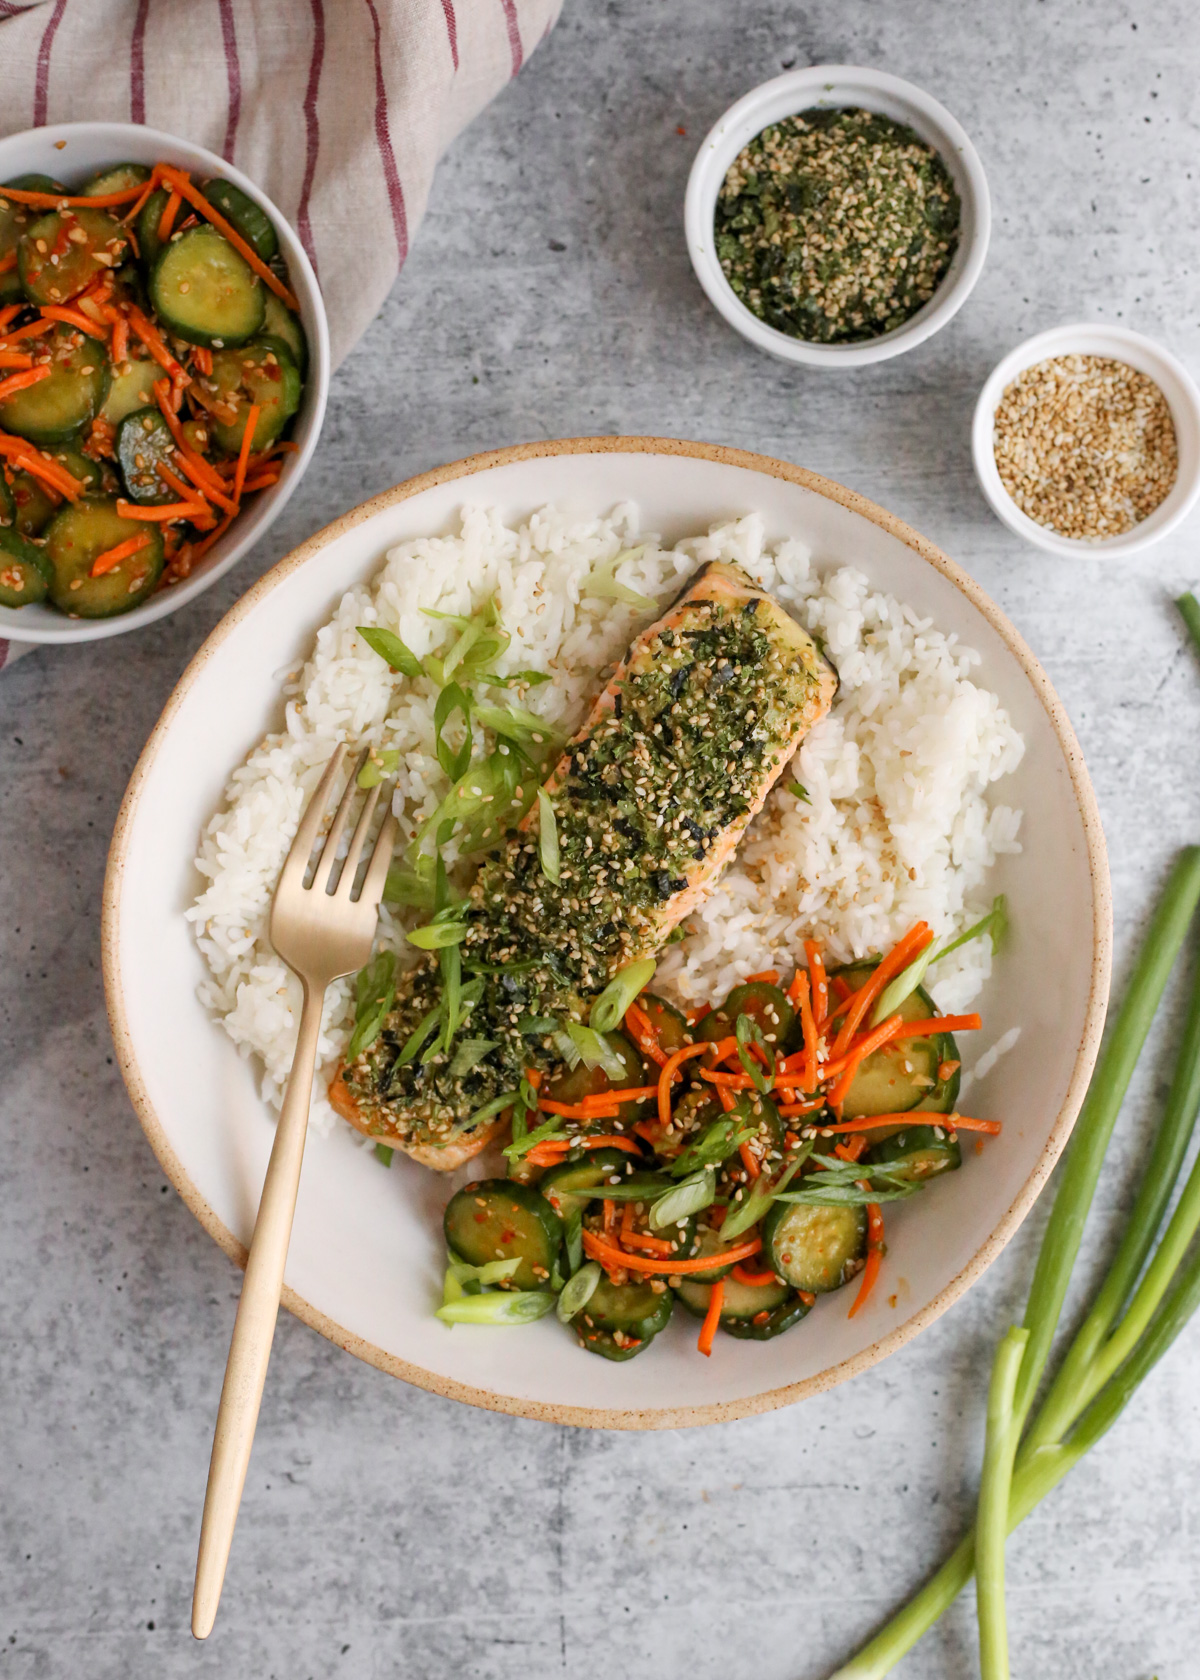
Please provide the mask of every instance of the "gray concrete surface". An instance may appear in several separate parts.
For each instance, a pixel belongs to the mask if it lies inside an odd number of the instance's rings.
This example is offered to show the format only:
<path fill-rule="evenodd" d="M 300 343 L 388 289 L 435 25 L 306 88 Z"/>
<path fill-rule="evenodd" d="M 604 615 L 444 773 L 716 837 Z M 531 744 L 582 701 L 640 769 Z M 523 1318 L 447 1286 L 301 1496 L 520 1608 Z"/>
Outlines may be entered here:
<path fill-rule="evenodd" d="M 1020 1308 L 1042 1219 L 1036 1215 L 978 1289 L 914 1345 L 859 1381 L 792 1411 L 700 1432 L 636 1437 L 580 1433 L 469 1411 L 368 1370 L 291 1319 L 281 1324 L 219 1628 L 203 1649 L 186 1632 L 197 1519 L 238 1276 L 164 1184 L 114 1071 L 98 973 L 97 917 L 106 843 L 126 776 L 178 672 L 236 595 L 293 543 L 368 493 L 469 451 L 539 436 L 642 430 L 735 443 L 800 461 L 892 507 L 960 559 L 1008 610 L 1046 664 L 1080 732 L 1108 827 L 1117 909 L 1120 973 L 1174 848 L 1200 834 L 1200 667 L 1183 645 L 1170 596 L 1200 575 L 1197 519 L 1142 560 L 1063 564 L 1025 548 L 990 517 L 971 478 L 966 432 L 975 392 L 992 363 L 1024 334 L 1070 318 L 1122 320 L 1159 336 L 1200 371 L 1199 32 L 1186 0 L 1133 9 L 1108 0 L 970 7 L 941 0 L 742 0 L 569 0 L 562 26 L 444 162 L 416 251 L 381 316 L 336 379 L 321 450 L 286 517 L 252 558 L 201 601 L 138 637 L 33 655 L 0 679 L 0 1064 L 3 1352 L 0 1356 L 0 1674 L 24 1680 L 223 1676 L 518 1680 L 612 1674 L 627 1680 L 818 1680 L 914 1586 L 961 1529 L 977 1469 L 985 1370 L 996 1335 Z M 728 102 L 783 67 L 825 60 L 879 65 L 915 79 L 946 101 L 975 137 L 995 194 L 994 246 L 975 296 L 944 334 L 906 358 L 838 380 L 793 372 L 753 352 L 712 313 L 690 275 L 679 224 L 683 186 L 696 141 Z M 1010 1549 L 1014 1672 L 1066 1680 L 1188 1680 L 1199 1672 L 1200 1328 L 1185 1337 L 1088 1464 L 1027 1524 Z M 975 1673 L 973 1608 L 965 1598 L 901 1670 L 908 1680 L 952 1680 Z M 1088 1259 L 1102 1254 L 1159 1081 L 1146 1075 L 1129 1105 Z"/>

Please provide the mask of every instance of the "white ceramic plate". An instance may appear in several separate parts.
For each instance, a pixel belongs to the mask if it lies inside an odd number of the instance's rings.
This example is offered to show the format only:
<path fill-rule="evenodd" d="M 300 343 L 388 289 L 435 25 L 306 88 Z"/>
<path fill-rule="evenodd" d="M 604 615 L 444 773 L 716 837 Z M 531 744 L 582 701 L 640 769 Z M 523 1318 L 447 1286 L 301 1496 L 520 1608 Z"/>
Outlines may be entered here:
<path fill-rule="evenodd" d="M 213 585 L 253 546 L 280 514 L 300 481 L 315 449 L 325 411 L 331 370 L 327 320 L 317 280 L 299 239 L 276 206 L 255 183 L 217 155 L 186 140 L 135 123 L 87 122 L 44 127 L 0 138 L 0 182 L 32 172 L 50 175 L 73 189 L 102 167 L 122 162 L 166 162 L 190 171 L 201 182 L 218 176 L 238 186 L 266 212 L 275 226 L 291 286 L 298 300 L 309 353 L 304 394 L 291 434 L 298 451 L 286 455 L 277 485 L 255 494 L 224 537 L 216 543 L 187 579 L 155 593 L 131 612 L 107 619 L 74 619 L 45 603 L 14 609 L 0 606 L 0 636 L 31 643 L 74 643 L 103 639 L 143 627 L 168 615 Z"/>
<path fill-rule="evenodd" d="M 888 1255 L 883 1281 L 865 1312 L 849 1321 L 846 1292 L 825 1299 L 795 1331 L 763 1345 L 720 1338 L 710 1360 L 696 1355 L 696 1325 L 682 1313 L 647 1356 L 617 1366 L 585 1354 L 553 1319 L 523 1329 L 447 1328 L 432 1317 L 444 1260 L 440 1223 L 447 1181 L 397 1156 L 388 1172 L 348 1132 L 310 1141 L 287 1272 L 286 1305 L 339 1344 L 408 1381 L 485 1407 L 576 1424 L 642 1429 L 714 1421 L 779 1406 L 861 1370 L 925 1327 L 980 1275 L 1027 1213 L 1068 1134 L 1095 1057 L 1107 995 L 1111 938 L 1107 862 L 1094 799 L 1072 730 L 1041 669 L 1002 615 L 970 579 L 916 533 L 841 487 L 764 456 L 651 438 L 583 440 L 530 445 L 457 463 L 392 490 L 336 522 L 270 571 L 223 620 L 184 674 L 137 767 L 116 826 L 105 890 L 103 959 L 115 1043 L 134 1105 L 165 1171 L 205 1227 L 231 1256 L 243 1262 L 274 1129 L 250 1067 L 195 1000 L 203 966 L 182 913 L 200 886 L 191 864 L 200 827 L 219 803 L 229 772 L 281 715 L 278 673 L 304 657 L 345 588 L 372 575 L 394 542 L 448 529 L 465 499 L 521 517 L 549 500 L 593 514 L 631 497 L 669 542 L 757 508 L 773 537 L 799 536 L 827 563 L 852 563 L 982 652 L 982 679 L 998 693 L 1027 742 L 1026 758 L 1003 795 L 1025 809 L 1021 855 L 1001 861 L 994 884 L 1009 895 L 1014 933 L 983 999 L 984 1045 L 1019 1024 L 1021 1042 L 971 1094 L 971 1109 L 1004 1120 L 1004 1134 L 956 1175 L 888 1214 Z"/>

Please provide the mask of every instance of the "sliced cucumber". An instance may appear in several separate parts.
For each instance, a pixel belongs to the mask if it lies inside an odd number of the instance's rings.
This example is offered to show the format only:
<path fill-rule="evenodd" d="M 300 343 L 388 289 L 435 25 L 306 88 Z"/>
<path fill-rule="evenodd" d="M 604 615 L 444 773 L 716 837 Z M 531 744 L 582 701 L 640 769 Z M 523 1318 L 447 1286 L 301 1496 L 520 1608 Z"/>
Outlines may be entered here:
<path fill-rule="evenodd" d="M 947 1057 L 947 1042 L 951 1051 L 950 1059 L 956 1059 L 950 1035 L 937 1034 L 886 1045 L 860 1065 L 846 1095 L 842 1112 L 847 1119 L 883 1114 L 905 1113 L 923 1105 L 931 1097 L 939 1108 L 946 1095 L 947 1082 L 939 1081 L 938 1068 Z M 938 1012 L 932 997 L 920 986 L 898 1008 L 904 1021 L 924 1019 Z M 837 971 L 855 991 L 869 979 L 873 964 L 863 963 Z M 957 1074 L 952 1083 L 957 1095 Z"/>
<path fill-rule="evenodd" d="M 151 170 L 143 164 L 128 162 L 110 166 L 93 176 L 76 192 L 75 196 L 96 197 L 124 191 L 135 186 L 143 186 L 150 180 Z"/>
<path fill-rule="evenodd" d="M 291 351 L 302 377 L 306 374 L 308 362 L 308 348 L 306 335 L 299 317 L 289 309 L 275 293 L 268 289 L 265 294 L 263 332 L 283 341 Z"/>
<path fill-rule="evenodd" d="M 101 417 L 115 427 L 131 412 L 155 404 L 154 384 L 165 376 L 159 364 L 151 358 L 135 359 L 131 357 L 114 370 L 108 394 L 101 410 Z"/>
<path fill-rule="evenodd" d="M 942 1126 L 911 1125 L 885 1138 L 872 1148 L 868 1158 L 874 1164 L 885 1165 L 900 1179 L 910 1182 L 921 1182 L 961 1167 L 961 1149 L 958 1139 Z"/>
<path fill-rule="evenodd" d="M 538 1182 L 539 1193 L 546 1197 L 555 1212 L 564 1219 L 577 1211 L 581 1211 L 593 1200 L 604 1195 L 604 1186 L 617 1175 L 623 1176 L 628 1157 L 621 1150 L 606 1148 L 590 1152 L 584 1159 L 563 1162 L 546 1170 Z"/>
<path fill-rule="evenodd" d="M 0 197 L 0 258 L 9 257 L 18 250 L 20 239 L 31 224 L 41 216 L 42 212 L 27 205 Z M 24 294 L 18 269 L 14 266 L 7 269 L 0 276 L 0 307 L 24 300 Z M 24 180 L 5 183 L 26 190 L 34 191 L 45 189 L 24 186 Z"/>
<path fill-rule="evenodd" d="M 170 196 L 167 189 L 160 187 L 151 194 L 138 214 L 134 225 L 139 258 L 144 274 L 150 275 L 164 247 L 164 242 L 159 240 L 158 231 L 163 212 Z"/>
<path fill-rule="evenodd" d="M 164 567 L 163 535 L 156 525 L 126 519 L 117 512 L 115 501 L 96 499 L 62 508 L 45 530 L 45 551 L 54 569 L 51 596 L 53 604 L 74 617 L 103 618 L 119 615 L 139 605 L 154 590 Z M 114 569 L 95 579 L 90 576 L 90 568 L 98 556 L 128 539 L 147 535 L 151 540 L 135 554 L 119 562 Z"/>
<path fill-rule="evenodd" d="M 625 1070 L 619 1079 L 611 1076 L 599 1067 L 589 1069 L 582 1060 L 572 1069 L 559 1074 L 549 1085 L 547 1094 L 556 1102 L 576 1107 L 587 1096 L 600 1095 L 618 1087 L 646 1087 L 650 1081 L 649 1070 L 641 1054 L 623 1034 L 614 1032 L 603 1035 L 605 1044 Z M 641 1101 L 622 1103 L 618 1110 L 618 1120 L 630 1125 L 648 1111 L 653 1104 Z M 218 443 L 223 442 L 218 428 Z"/>
<path fill-rule="evenodd" d="M 163 505 L 179 499 L 177 494 L 155 470 L 159 464 L 171 467 L 174 460 L 174 440 L 166 421 L 157 406 L 147 406 L 131 413 L 121 422 L 116 435 L 116 453 L 127 494 L 131 500 L 148 505 Z"/>
<path fill-rule="evenodd" d="M 828 1207 L 776 1202 L 767 1215 L 762 1228 L 763 1252 L 767 1265 L 794 1288 L 817 1294 L 833 1290 L 845 1284 L 866 1252 L 867 1216 L 863 1206 Z"/>
<path fill-rule="evenodd" d="M 777 1280 L 761 1285 L 747 1285 L 731 1277 L 725 1280 L 719 1322 L 723 1329 L 742 1339 L 769 1340 L 798 1323 L 811 1309 L 789 1286 Z M 678 1294 L 686 1309 L 701 1319 L 706 1316 L 711 1300 L 712 1285 L 688 1277 L 679 1284 Z"/>
<path fill-rule="evenodd" d="M 691 1042 L 693 1036 L 685 1016 L 671 1004 L 655 994 L 647 992 L 638 997 L 638 1006 L 647 1016 L 656 1032 L 660 1047 L 668 1055 Z"/>
<path fill-rule="evenodd" d="M 8 480 L 8 468 L 0 462 L 0 527 L 16 529 L 16 505 L 12 489 Z"/>
<path fill-rule="evenodd" d="M 519 1258 L 520 1263 L 506 1286 L 518 1289 L 549 1289 L 561 1247 L 562 1223 L 548 1201 L 534 1188 L 501 1178 L 470 1183 L 452 1197 L 444 1213 L 445 1238 L 452 1252 L 471 1265 L 480 1265 L 499 1259 Z"/>
<path fill-rule="evenodd" d="M 7 187 L 26 192 L 67 196 L 68 190 L 61 182 L 44 174 L 36 173 L 26 173 L 3 183 Z"/>
<path fill-rule="evenodd" d="M 105 345 L 62 323 L 38 343 L 51 354 L 51 375 L 0 402 L 0 428 L 39 444 L 53 444 L 71 440 L 100 410 L 107 394 L 110 377 L 110 366 Z"/>
<path fill-rule="evenodd" d="M 85 455 L 79 449 L 68 447 L 55 447 L 44 451 L 55 463 L 61 466 L 84 486 L 84 495 L 88 497 L 109 494 L 116 494 L 119 489 L 115 476 L 99 462 Z"/>
<path fill-rule="evenodd" d="M 15 528 L 21 536 L 34 537 L 39 536 L 61 503 L 38 480 L 24 470 L 11 472 L 9 487 L 13 503 Z"/>
<path fill-rule="evenodd" d="M 728 1248 L 735 1245 L 723 1243 L 718 1231 L 703 1225 L 698 1228 L 695 1252 L 698 1256 L 713 1255 L 714 1263 L 713 1268 L 688 1274 L 684 1281 L 707 1285 L 725 1277 L 730 1273 L 735 1262 L 724 1260 L 723 1256 Z"/>
<path fill-rule="evenodd" d="M 161 251 L 154 264 L 149 290 L 152 306 L 168 330 L 192 344 L 215 347 L 244 345 L 263 328 L 265 286 L 233 246 L 214 227 L 201 225 L 174 236 Z"/>
<path fill-rule="evenodd" d="M 23 232 L 18 249 L 18 267 L 25 295 L 39 305 L 63 304 L 85 289 L 101 271 L 110 271 L 122 261 L 128 249 L 128 236 L 117 220 L 105 210 L 76 207 L 43 215 Z"/>
<path fill-rule="evenodd" d="M 262 338 L 238 350 L 223 351 L 214 356 L 213 377 L 220 402 L 236 409 L 238 419 L 228 422 L 214 416 L 211 429 L 217 446 L 228 455 L 238 455 L 250 404 L 258 405 L 260 411 L 252 441 L 252 452 L 261 452 L 278 439 L 299 407 L 302 385 L 296 364 L 282 341 Z"/>
<path fill-rule="evenodd" d="M 668 1289 L 656 1290 L 648 1281 L 616 1285 L 603 1275 L 584 1309 L 573 1321 L 581 1343 L 589 1351 L 614 1361 L 624 1361 L 640 1353 L 669 1322 L 673 1306 L 673 1293 Z"/>
<path fill-rule="evenodd" d="M 269 263 L 278 253 L 278 240 L 275 228 L 265 211 L 241 189 L 231 182 L 215 179 L 208 182 L 203 189 L 204 196 L 246 241 L 262 261 Z"/>
<path fill-rule="evenodd" d="M 736 1034 L 738 1016 L 746 1015 L 760 1028 L 768 1047 L 781 1054 L 792 1033 L 796 1013 L 780 987 L 759 980 L 734 987 L 718 1010 L 711 1010 L 699 1024 L 697 1037 L 705 1041 L 716 1042 Z"/>
<path fill-rule="evenodd" d="M 53 573 L 51 565 L 43 551 L 9 528 L 0 528 L 0 606 L 18 608 L 47 598 Z"/>

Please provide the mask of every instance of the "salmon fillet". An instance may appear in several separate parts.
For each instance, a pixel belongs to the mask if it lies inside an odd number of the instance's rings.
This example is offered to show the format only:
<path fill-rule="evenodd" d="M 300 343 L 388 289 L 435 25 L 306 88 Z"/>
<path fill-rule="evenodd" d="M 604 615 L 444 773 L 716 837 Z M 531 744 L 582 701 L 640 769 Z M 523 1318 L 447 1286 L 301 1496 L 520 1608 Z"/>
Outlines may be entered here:
<path fill-rule="evenodd" d="M 376 1042 L 353 1063 L 340 1068 L 330 1092 L 335 1108 L 361 1130 L 436 1167 L 454 1168 L 480 1150 L 505 1121 L 491 1114 L 477 1127 L 471 1118 L 482 1106 L 517 1085 L 525 1067 L 551 1068 L 557 1060 L 545 1021 L 586 1021 L 591 1003 L 619 968 L 656 952 L 713 886 L 804 734 L 829 710 L 838 684 L 835 669 L 800 625 L 737 566 L 711 562 L 694 576 L 661 618 L 639 634 L 544 783 L 554 810 L 560 850 L 560 880 L 553 884 L 541 873 L 537 805 L 485 861 L 470 893 L 462 955 L 464 979 L 481 978 L 482 989 L 458 1038 L 489 1040 L 492 1046 L 466 1074 L 452 1075 L 453 1052 L 401 1063 L 401 1048 L 439 1002 L 440 976 L 436 957 L 411 970 Z"/>

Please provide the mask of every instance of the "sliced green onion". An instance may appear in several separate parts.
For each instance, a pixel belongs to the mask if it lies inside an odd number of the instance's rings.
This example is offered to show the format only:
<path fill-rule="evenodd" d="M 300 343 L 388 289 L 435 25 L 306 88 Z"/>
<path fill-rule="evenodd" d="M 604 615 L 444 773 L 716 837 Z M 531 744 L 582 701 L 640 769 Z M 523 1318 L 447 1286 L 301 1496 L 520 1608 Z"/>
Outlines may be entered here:
<path fill-rule="evenodd" d="M 551 673 L 533 670 L 521 670 L 502 676 L 493 672 L 483 672 L 478 675 L 476 680 L 492 686 L 512 687 L 523 686 L 538 686 L 552 680 Z"/>
<path fill-rule="evenodd" d="M 811 804 L 811 799 L 805 787 L 798 780 L 790 780 L 786 785 L 786 790 L 796 798 L 805 803 Z"/>
<path fill-rule="evenodd" d="M 346 1048 L 346 1060 L 353 1061 L 376 1041 L 395 998 L 395 954 L 389 950 L 380 953 L 359 972 L 356 981 L 356 1002 L 355 1025 Z"/>
<path fill-rule="evenodd" d="M 589 1070 L 599 1068 L 613 1081 L 625 1081 L 628 1076 L 625 1064 L 602 1036 L 592 1028 L 571 1021 L 567 1026 L 567 1033 Z"/>
<path fill-rule="evenodd" d="M 410 943 L 425 951 L 441 950 L 449 946 L 460 944 L 466 936 L 466 923 L 467 901 L 463 900 L 438 911 L 430 922 L 409 932 L 407 938 Z"/>
<path fill-rule="evenodd" d="M 617 600 L 648 611 L 658 608 L 656 601 L 619 582 L 615 575 L 618 568 L 626 562 L 637 558 L 644 550 L 644 545 L 635 548 L 621 551 L 609 560 L 597 563 L 584 581 L 581 591 L 582 595 Z"/>
<path fill-rule="evenodd" d="M 1176 603 L 1195 644 L 1196 648 L 1200 651 L 1200 602 L 1190 590 L 1179 597 Z"/>
<path fill-rule="evenodd" d="M 448 1270 L 461 1284 L 472 1280 L 483 1286 L 492 1286 L 505 1281 L 515 1273 L 521 1264 L 520 1256 L 496 1260 L 476 1266 L 461 1260 L 452 1253 L 448 1261 Z"/>
<path fill-rule="evenodd" d="M 393 774 L 398 768 L 400 756 L 398 749 L 371 749 L 367 761 L 360 770 L 356 779 L 359 789 L 367 790 L 381 784 L 386 777 Z"/>
<path fill-rule="evenodd" d="M 440 1005 L 424 1016 L 400 1050 L 397 1060 L 397 1065 L 402 1067 L 410 1064 L 416 1057 L 429 1037 L 441 1020 L 442 1010 Z"/>
<path fill-rule="evenodd" d="M 877 1002 L 871 1018 L 871 1027 L 878 1026 L 900 1007 L 919 985 L 930 965 L 971 941 L 986 934 L 991 936 L 993 953 L 997 950 L 1008 929 L 1006 896 L 999 895 L 994 899 L 992 910 L 973 926 L 939 949 L 932 943 L 921 953 L 887 986 Z"/>
<path fill-rule="evenodd" d="M 562 738 L 561 733 L 544 719 L 519 706 L 496 707 L 488 705 L 475 705 L 473 714 L 479 722 L 504 739 L 513 742 L 524 750 L 531 750 L 531 757 L 540 758 L 558 745 Z"/>
<path fill-rule="evenodd" d="M 450 1065 L 449 1073 L 452 1079 L 459 1079 L 472 1071 L 489 1051 L 496 1047 L 499 1041 L 483 1038 L 468 1038 L 461 1042 Z"/>
<path fill-rule="evenodd" d="M 398 635 L 381 628 L 358 626 L 357 630 L 367 644 L 393 669 L 411 679 L 419 678 L 424 674 L 421 663 L 417 657 Z"/>
<path fill-rule="evenodd" d="M 382 896 L 385 902 L 431 911 L 434 907 L 434 893 L 431 872 L 421 866 L 432 865 L 432 859 L 424 854 L 417 858 L 415 868 L 410 870 L 399 864 L 393 864 L 388 871 Z"/>
<path fill-rule="evenodd" d="M 573 1071 L 579 1065 L 581 1058 L 580 1051 L 565 1029 L 561 1028 L 550 1034 L 552 1044 L 557 1054 L 567 1065 L 569 1070 Z"/>
<path fill-rule="evenodd" d="M 435 1315 L 448 1325 L 469 1324 L 502 1326 L 526 1324 L 536 1321 L 554 1309 L 556 1302 L 554 1294 L 548 1291 L 496 1291 L 443 1303 Z"/>
<path fill-rule="evenodd" d="M 539 856 L 542 873 L 553 885 L 560 882 L 560 858 L 557 822 L 552 801 L 547 791 L 540 787 L 537 794 L 539 813 Z"/>
<path fill-rule="evenodd" d="M 566 1324 L 582 1310 L 594 1293 L 601 1279 L 602 1269 L 598 1262 L 590 1261 L 577 1269 L 563 1287 L 557 1301 L 557 1315 L 561 1323 Z"/>
<path fill-rule="evenodd" d="M 713 1204 L 716 1192 L 715 1173 L 712 1168 L 705 1168 L 680 1182 L 654 1203 L 649 1211 L 649 1224 L 653 1230 L 660 1230 L 686 1219 Z"/>
<path fill-rule="evenodd" d="M 564 1251 L 569 1273 L 574 1274 L 579 1270 L 582 1263 L 582 1225 L 583 1211 L 581 1207 L 576 1207 L 565 1217 L 563 1241 Z"/>
<path fill-rule="evenodd" d="M 757 1022 L 750 1015 L 740 1014 L 735 1025 L 739 1062 L 761 1096 L 768 1093 L 775 1087 L 776 1059 L 774 1051 L 768 1044 Z M 749 1046 L 753 1042 L 767 1058 L 768 1066 L 765 1073 L 757 1059 L 750 1054 Z"/>
<path fill-rule="evenodd" d="M 471 1130 L 517 1102 L 519 1093 L 513 1089 L 502 1093 L 479 1107 L 456 1130 L 459 1134 Z"/>
<path fill-rule="evenodd" d="M 590 1013 L 590 1024 L 596 1031 L 604 1033 L 616 1030 L 624 1018 L 629 1006 L 651 981 L 657 966 L 653 959 L 647 958 L 631 963 L 620 969 L 593 1004 Z"/>
<path fill-rule="evenodd" d="M 558 1028 L 558 1021 L 557 1017 L 526 1014 L 519 1017 L 515 1029 L 521 1034 L 526 1036 L 550 1034 Z"/>
<path fill-rule="evenodd" d="M 548 1120 L 542 1123 L 520 1139 L 515 1139 L 501 1151 L 510 1161 L 519 1159 L 542 1142 L 566 1140 L 571 1135 L 562 1129 L 557 1116 L 551 1116 Z M 511 1096 L 515 1097 L 520 1094 L 514 1092 Z"/>
<path fill-rule="evenodd" d="M 440 766 L 446 775 L 456 782 L 465 775 L 471 763 L 473 746 L 471 731 L 472 704 L 470 695 L 455 682 L 448 682 L 439 695 L 434 710 L 435 752 Z M 466 736 L 458 749 L 451 748 L 444 738 L 443 732 L 446 724 L 457 710 L 461 715 Z"/>
<path fill-rule="evenodd" d="M 376 1143 L 374 1147 L 375 1157 L 386 1167 L 391 1167 L 395 1149 L 382 1143 Z"/>
<path fill-rule="evenodd" d="M 758 1126 L 746 1125 L 746 1114 L 743 1107 L 738 1107 L 729 1114 L 711 1122 L 677 1158 L 670 1168 L 672 1175 L 681 1177 L 703 1168 L 719 1166 L 737 1150 L 743 1142 L 748 1142 L 755 1134 Z"/>
<path fill-rule="evenodd" d="M 987 1402 L 986 1440 L 977 1512 L 977 1597 L 981 1680 L 1010 1680 L 1005 1599 L 1005 1547 L 1014 1460 L 1020 1432 L 1013 1415 L 1013 1397 L 1029 1331 L 1013 1326 L 1001 1341 L 994 1360 Z"/>
<path fill-rule="evenodd" d="M 784 1191 L 796 1173 L 812 1152 L 813 1146 L 811 1141 L 803 1145 L 773 1184 L 763 1173 L 753 1182 L 748 1195 L 741 1201 L 731 1207 L 721 1227 L 722 1241 L 731 1241 L 762 1219 L 780 1192 Z"/>

